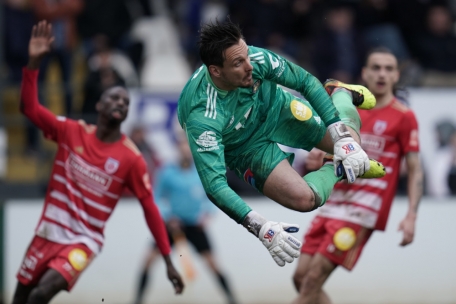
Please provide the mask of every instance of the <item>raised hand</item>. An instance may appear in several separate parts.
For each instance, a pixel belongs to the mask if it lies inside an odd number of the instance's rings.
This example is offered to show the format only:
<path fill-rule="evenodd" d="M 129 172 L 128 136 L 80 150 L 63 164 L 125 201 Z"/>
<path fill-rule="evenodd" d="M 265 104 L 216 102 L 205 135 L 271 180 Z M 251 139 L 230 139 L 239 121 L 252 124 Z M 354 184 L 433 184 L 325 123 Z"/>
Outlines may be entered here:
<path fill-rule="evenodd" d="M 34 25 L 32 29 L 31 37 L 29 43 L 29 58 L 28 69 L 35 69 L 39 68 L 40 63 L 43 56 L 50 52 L 52 44 L 54 40 L 52 33 L 52 25 L 44 20 L 35 25 Z"/>

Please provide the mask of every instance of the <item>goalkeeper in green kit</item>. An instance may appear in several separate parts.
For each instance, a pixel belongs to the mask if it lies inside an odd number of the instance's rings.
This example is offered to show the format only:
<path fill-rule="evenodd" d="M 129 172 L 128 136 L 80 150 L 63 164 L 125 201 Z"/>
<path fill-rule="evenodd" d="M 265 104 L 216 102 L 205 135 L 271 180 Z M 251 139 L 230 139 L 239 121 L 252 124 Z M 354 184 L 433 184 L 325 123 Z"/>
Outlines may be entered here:
<path fill-rule="evenodd" d="M 199 51 L 203 65 L 194 72 L 181 93 L 178 104 L 178 120 L 186 132 L 197 169 L 208 198 L 229 216 L 259 238 L 279 266 L 283 266 L 298 257 L 301 242 L 290 234 L 298 231 L 299 226 L 278 222 L 269 221 L 253 210 L 228 186 L 226 178 L 226 167 L 234 171 L 239 178 L 243 179 L 269 198 L 290 209 L 302 212 L 309 212 L 323 205 L 337 182 L 345 179 L 352 184 L 357 177 L 370 178 L 381 177 L 385 174 L 383 166 L 368 158 L 367 154 L 361 149 L 359 135 L 360 119 L 356 108 L 369 109 L 375 107 L 375 97 L 363 86 L 346 84 L 333 80 L 327 81 L 324 86 L 311 74 L 280 56 L 265 49 L 247 45 L 238 26 L 229 21 L 224 23 L 217 22 L 203 25 L 200 31 Z M 330 153 L 333 160 L 332 164 L 325 165 L 319 170 L 302 177 L 290 166 L 295 155 L 281 151 L 278 144 L 308 150 L 315 147 Z M 298 91 L 307 100 L 301 99 L 282 89 L 279 85 Z"/>

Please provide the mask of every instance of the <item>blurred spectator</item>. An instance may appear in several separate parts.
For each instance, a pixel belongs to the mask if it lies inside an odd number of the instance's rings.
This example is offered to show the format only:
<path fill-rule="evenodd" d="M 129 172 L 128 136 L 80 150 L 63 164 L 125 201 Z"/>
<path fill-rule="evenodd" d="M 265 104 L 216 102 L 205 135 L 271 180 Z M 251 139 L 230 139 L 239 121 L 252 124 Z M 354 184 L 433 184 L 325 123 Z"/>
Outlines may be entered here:
<path fill-rule="evenodd" d="M 365 51 L 364 43 L 354 25 L 354 10 L 348 5 L 341 3 L 330 6 L 326 18 L 326 27 L 323 32 L 317 38 L 315 42 L 314 58 L 313 63 L 315 66 L 317 76 L 322 81 L 328 78 L 334 78 L 347 83 L 351 83 L 356 82 L 359 76 L 362 61 Z"/>
<path fill-rule="evenodd" d="M 2 2 L 3 10 L 1 23 L 4 33 L 4 47 L 5 62 L 8 69 L 7 72 L 7 80 L 14 84 L 19 84 L 22 77 L 22 67 L 27 64 L 28 56 L 28 44 L 30 36 L 30 30 L 33 26 L 34 22 L 33 12 L 31 10 L 28 0 L 6 0 Z"/>
<path fill-rule="evenodd" d="M 450 167 L 448 174 L 447 181 L 448 179 L 448 184 L 450 191 L 452 195 L 456 195 L 456 132 L 454 132 L 451 138 L 449 148 L 451 152 Z"/>
<path fill-rule="evenodd" d="M 131 87 L 135 87 L 139 85 L 139 79 L 134 66 L 130 58 L 120 51 L 111 47 L 110 44 L 109 39 L 106 35 L 98 34 L 92 38 L 93 54 L 88 59 L 88 67 L 91 72 L 106 68 L 112 68 L 124 81 L 127 86 Z"/>
<path fill-rule="evenodd" d="M 449 196 L 451 193 L 455 194 L 456 168 L 456 127 L 451 121 L 441 121 L 436 126 L 436 133 L 439 146 L 432 160 L 432 165 L 428 169 L 430 176 L 428 180 L 429 186 L 429 194 L 439 197 Z"/>
<path fill-rule="evenodd" d="M 387 47 L 389 49 L 393 52 L 400 62 L 409 59 L 409 53 L 405 42 L 399 29 L 393 22 L 393 16 L 389 0 L 361 0 L 357 13 L 359 25 L 362 29 L 367 48 L 370 49 L 381 46 Z"/>
<path fill-rule="evenodd" d="M 132 130 L 130 135 L 130 139 L 135 143 L 139 150 L 142 154 L 146 162 L 152 185 L 154 185 L 154 181 L 157 169 L 160 167 L 160 162 L 158 158 L 154 149 L 146 142 L 145 135 L 145 129 L 141 126 L 134 126 Z"/>
<path fill-rule="evenodd" d="M 417 36 L 416 46 L 418 58 L 425 71 L 422 85 L 426 86 L 456 86 L 456 62 L 455 58 L 456 52 L 456 36 L 454 32 L 451 12 L 447 6 L 437 5 L 430 8 L 427 15 L 427 26 L 425 32 Z"/>
<path fill-rule="evenodd" d="M 86 57 L 91 56 L 95 48 L 94 42 L 92 38 L 101 34 L 107 36 L 113 48 L 118 49 L 126 53 L 131 59 L 137 68 L 141 61 L 141 52 L 142 48 L 141 43 L 131 39 L 130 33 L 133 23 L 133 18 L 138 18 L 137 14 L 138 12 L 137 7 L 147 6 L 142 11 L 145 15 L 150 14 L 150 7 L 148 7 L 148 1 L 132 0 L 85 0 L 85 7 L 78 19 L 78 27 L 79 33 L 83 41 Z"/>
<path fill-rule="evenodd" d="M 36 20 L 46 20 L 52 24 L 54 37 L 55 38 L 51 53 L 44 58 L 40 69 L 39 82 L 43 85 L 48 67 L 52 60 L 56 59 L 61 71 L 62 78 L 64 87 L 65 105 L 66 116 L 70 116 L 72 109 L 72 87 L 71 85 L 73 53 L 76 46 L 77 40 L 76 17 L 82 10 L 84 5 L 83 0 L 30 0 Z"/>

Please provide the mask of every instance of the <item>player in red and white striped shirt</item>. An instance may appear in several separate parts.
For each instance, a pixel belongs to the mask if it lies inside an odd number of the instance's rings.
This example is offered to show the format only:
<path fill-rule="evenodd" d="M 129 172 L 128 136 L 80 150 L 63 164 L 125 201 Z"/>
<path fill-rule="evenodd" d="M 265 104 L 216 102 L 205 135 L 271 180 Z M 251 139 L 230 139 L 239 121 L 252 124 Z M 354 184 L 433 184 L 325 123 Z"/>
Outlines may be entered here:
<path fill-rule="evenodd" d="M 362 147 L 370 157 L 382 163 L 386 169 L 386 176 L 378 179 L 357 179 L 354 184 L 340 183 L 336 184 L 331 195 L 311 224 L 305 236 L 297 268 L 293 279 L 299 295 L 294 304 L 304 304 L 313 303 L 328 304 L 332 302 L 322 288 L 324 283 L 337 266 L 341 266 L 349 270 L 353 268 L 359 257 L 364 246 L 374 231 L 385 229 L 392 202 L 396 192 L 402 158 L 406 161 L 408 173 L 408 190 L 409 208 L 406 215 L 399 225 L 399 229 L 403 231 L 403 239 L 400 245 L 404 246 L 413 242 L 418 204 L 422 194 L 422 184 L 423 178 L 419 155 L 418 126 L 414 113 L 394 97 L 394 87 L 399 79 L 398 63 L 396 58 L 387 48 L 377 48 L 369 53 L 362 75 L 370 91 L 375 95 L 377 102 L 375 107 L 369 111 L 359 110 L 362 125 L 361 129 Z"/>
<path fill-rule="evenodd" d="M 153 198 L 145 161 L 132 141 L 120 132 L 120 126 L 128 114 L 129 98 L 126 89 L 118 86 L 107 89 L 96 106 L 99 113 L 97 125 L 88 125 L 84 122 L 57 117 L 39 103 L 37 95 L 37 80 L 41 59 L 49 52 L 53 40 L 51 24 L 42 21 L 33 27 L 32 34 L 29 45 L 29 64 L 23 70 L 23 76 L 21 92 L 21 110 L 36 126 L 42 130 L 47 138 L 56 142 L 58 147 L 45 200 L 44 208 L 33 238 L 17 275 L 18 283 L 14 297 L 13 303 L 47 303 L 61 290 L 70 291 L 81 273 L 101 250 L 104 240 L 104 227 L 126 186 L 140 201 L 144 212 L 147 224 L 154 237 L 166 263 L 168 277 L 174 286 L 176 294 L 183 291 L 183 284 L 169 257 L 170 247 L 164 224 Z"/>

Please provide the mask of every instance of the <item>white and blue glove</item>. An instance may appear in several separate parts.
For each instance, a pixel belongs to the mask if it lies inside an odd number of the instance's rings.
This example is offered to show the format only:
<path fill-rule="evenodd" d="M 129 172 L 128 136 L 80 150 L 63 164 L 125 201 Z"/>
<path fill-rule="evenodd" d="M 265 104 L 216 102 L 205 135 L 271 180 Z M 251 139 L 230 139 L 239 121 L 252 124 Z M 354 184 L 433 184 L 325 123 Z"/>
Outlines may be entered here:
<path fill-rule="evenodd" d="M 294 259 L 299 257 L 302 244 L 298 239 L 288 233 L 294 233 L 299 231 L 299 226 L 290 224 L 268 221 L 252 210 L 247 216 L 244 225 L 248 230 L 258 237 L 263 244 L 268 250 L 274 260 L 279 266 L 283 266 L 287 263 L 292 263 Z"/>
<path fill-rule="evenodd" d="M 337 122 L 328 126 L 328 130 L 334 143 L 334 168 L 336 176 L 341 176 L 340 167 L 341 163 L 343 165 L 348 183 L 354 183 L 357 177 L 362 175 L 370 169 L 370 162 L 367 154 L 355 140 L 351 136 L 345 125 L 341 122 Z"/>

